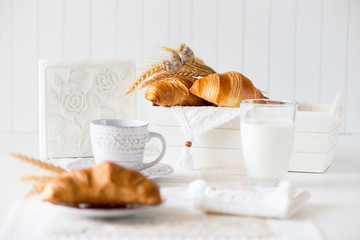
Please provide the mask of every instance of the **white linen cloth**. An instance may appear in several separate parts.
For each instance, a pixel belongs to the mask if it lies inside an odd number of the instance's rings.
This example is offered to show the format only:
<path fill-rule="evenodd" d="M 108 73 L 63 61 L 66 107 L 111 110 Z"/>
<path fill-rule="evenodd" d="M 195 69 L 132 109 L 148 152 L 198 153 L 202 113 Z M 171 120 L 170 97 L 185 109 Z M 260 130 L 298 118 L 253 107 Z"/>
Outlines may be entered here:
<path fill-rule="evenodd" d="M 288 181 L 283 181 L 275 188 L 258 188 L 254 190 L 245 190 L 221 188 L 215 188 L 208 186 L 204 180 L 196 180 L 191 183 L 189 189 L 189 194 L 194 200 L 195 206 L 199 209 L 205 212 L 216 213 L 262 217 L 277 218 L 289 218 L 304 207 L 310 196 L 310 192 L 304 191 L 297 194 L 295 187 Z"/>
<path fill-rule="evenodd" d="M 136 215 L 112 219 L 93 219 L 70 215 L 49 204 L 45 204 L 37 197 L 20 200 L 11 211 L 0 233 L 0 240 L 15 240 L 21 239 L 34 240 L 77 240 L 85 239 L 89 240 L 138 239 L 146 240 L 165 239 L 180 239 L 193 240 L 210 239 L 214 240 L 221 239 L 256 240 L 283 240 L 287 239 L 298 240 L 302 239 L 323 240 L 322 235 L 312 221 L 308 219 L 306 211 L 302 211 L 291 218 L 286 220 L 280 220 L 239 216 L 206 214 L 193 207 L 193 201 L 187 194 L 190 183 L 204 176 L 209 184 L 212 180 L 207 176 L 226 173 L 230 173 L 229 169 L 211 171 L 208 169 L 203 172 L 201 170 L 181 171 L 177 170 L 172 174 L 155 180 L 161 186 L 161 193 L 165 201 L 163 205 L 140 213 Z M 221 179 L 217 178 L 217 183 L 226 183 L 236 181 L 240 182 L 232 186 L 244 188 L 248 183 L 242 174 L 243 170 L 233 171 L 237 173 L 236 179 L 232 174 L 224 175 Z"/>
<path fill-rule="evenodd" d="M 204 107 L 190 107 L 176 106 L 171 108 L 173 113 L 177 120 L 182 130 L 185 137 L 186 141 L 191 142 L 195 141 L 197 138 L 216 127 L 221 125 L 240 115 L 240 111 L 239 108 L 217 107 L 212 107 L 208 106 Z M 193 159 L 190 152 L 191 147 L 185 146 L 182 154 L 179 158 L 177 162 L 176 167 L 180 169 L 192 169 L 194 164 Z"/>

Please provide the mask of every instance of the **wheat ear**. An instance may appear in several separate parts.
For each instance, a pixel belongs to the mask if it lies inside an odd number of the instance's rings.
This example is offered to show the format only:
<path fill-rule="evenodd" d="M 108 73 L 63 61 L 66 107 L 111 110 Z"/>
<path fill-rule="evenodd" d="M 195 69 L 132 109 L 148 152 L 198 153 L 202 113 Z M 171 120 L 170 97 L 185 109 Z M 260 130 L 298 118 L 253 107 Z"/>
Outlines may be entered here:
<path fill-rule="evenodd" d="M 38 183 L 46 183 L 50 181 L 50 180 L 54 178 L 53 176 L 32 176 L 26 175 L 21 178 L 21 181 L 34 181 Z"/>
<path fill-rule="evenodd" d="M 205 64 L 204 60 L 196 56 L 194 56 L 194 61 L 198 63 Z"/>
<path fill-rule="evenodd" d="M 208 75 L 213 73 L 217 73 L 214 70 L 205 64 L 200 63 L 195 61 L 194 61 L 190 63 L 186 63 L 184 64 L 192 68 L 205 73 Z"/>
<path fill-rule="evenodd" d="M 183 43 L 181 44 L 180 44 L 177 51 L 178 51 L 180 58 L 184 61 L 185 65 L 203 72 L 210 74 L 215 72 L 213 69 L 206 65 L 204 61 L 201 59 L 195 56 L 194 52 L 185 44 Z"/>
<path fill-rule="evenodd" d="M 28 192 L 27 193 L 25 196 L 25 198 L 27 198 L 35 194 L 37 194 L 41 193 L 44 189 L 46 184 L 33 184 L 32 187 L 32 189 Z"/>
<path fill-rule="evenodd" d="M 204 77 L 208 75 L 209 75 L 209 74 L 202 71 L 200 71 L 196 69 L 190 67 L 186 65 L 178 72 L 185 73 L 190 73 L 198 77 Z"/>
<path fill-rule="evenodd" d="M 216 73 L 216 71 L 209 66 L 207 64 L 195 61 L 194 62 L 195 66 L 200 67 L 202 67 L 211 73 Z"/>
<path fill-rule="evenodd" d="M 129 89 L 126 93 L 125 95 L 129 95 L 131 93 L 145 80 L 154 74 L 159 72 L 165 69 L 164 68 L 162 61 L 161 63 L 158 63 L 154 64 L 147 70 L 143 73 L 136 79 L 134 83 L 132 83 Z"/>
<path fill-rule="evenodd" d="M 142 89 L 155 83 L 162 80 L 167 80 L 169 78 L 176 78 L 178 77 L 185 78 L 193 82 L 194 82 L 198 79 L 192 76 L 187 76 L 181 75 L 178 73 L 172 73 L 167 76 L 169 77 L 165 77 L 164 75 L 158 78 L 154 78 L 147 81 L 143 83 L 140 87 Z"/>
<path fill-rule="evenodd" d="M 49 163 L 44 162 L 40 160 L 36 159 L 23 155 L 14 153 L 10 153 L 11 156 L 20 160 L 26 162 L 43 169 L 59 174 L 60 173 L 65 172 L 65 170 L 60 167 L 54 165 Z"/>
<path fill-rule="evenodd" d="M 201 72 L 196 71 L 192 71 L 185 69 L 183 69 L 178 72 L 174 73 L 168 72 L 164 72 L 157 75 L 151 79 L 144 82 L 140 87 L 141 89 L 146 87 L 159 81 L 167 78 L 174 77 L 187 77 L 196 80 L 196 77 L 203 77 L 207 75 Z"/>
<path fill-rule="evenodd" d="M 164 46 L 161 47 L 166 51 L 171 53 L 172 55 L 179 56 L 179 54 L 177 50 Z"/>

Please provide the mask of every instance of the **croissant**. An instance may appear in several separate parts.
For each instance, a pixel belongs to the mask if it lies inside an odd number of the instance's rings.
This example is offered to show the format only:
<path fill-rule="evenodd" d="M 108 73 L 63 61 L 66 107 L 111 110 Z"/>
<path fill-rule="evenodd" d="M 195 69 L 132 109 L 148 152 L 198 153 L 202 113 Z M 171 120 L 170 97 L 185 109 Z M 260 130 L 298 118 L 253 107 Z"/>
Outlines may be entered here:
<path fill-rule="evenodd" d="M 189 90 L 193 83 L 196 79 L 195 78 L 179 77 L 172 77 L 157 82 L 153 84 L 148 87 L 145 93 L 145 98 L 150 101 L 158 105 L 163 106 L 167 106 L 167 107 L 180 105 L 183 106 L 197 106 L 208 105 L 208 103 L 202 99 L 192 94 Z"/>
<path fill-rule="evenodd" d="M 144 176 L 140 172 L 123 167 L 111 162 L 105 162 L 86 169 L 78 170 L 62 173 L 49 182 L 42 193 L 42 200 L 57 204 L 66 204 L 77 205 L 83 203 L 91 205 L 100 206 L 132 204 L 158 204 L 162 202 L 161 198 L 159 188 L 155 183 Z"/>
<path fill-rule="evenodd" d="M 240 100 L 249 99 L 261 99 L 265 98 L 261 92 L 261 91 L 257 89 L 249 79 L 240 73 L 232 71 L 222 74 L 215 73 L 207 76 L 196 81 L 195 82 L 190 89 L 191 93 L 210 102 L 220 106 L 227 107 L 239 107 Z"/>

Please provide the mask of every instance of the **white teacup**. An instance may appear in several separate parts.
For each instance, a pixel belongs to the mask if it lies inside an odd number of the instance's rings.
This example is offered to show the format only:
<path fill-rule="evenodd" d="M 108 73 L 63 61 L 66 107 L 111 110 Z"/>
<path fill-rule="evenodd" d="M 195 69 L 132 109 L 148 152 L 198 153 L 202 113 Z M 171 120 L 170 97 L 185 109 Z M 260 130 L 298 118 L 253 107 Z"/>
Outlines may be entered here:
<path fill-rule="evenodd" d="M 106 161 L 111 161 L 126 167 L 137 170 L 142 170 L 150 167 L 160 162 L 164 155 L 166 150 L 166 143 L 164 137 L 158 133 L 148 131 L 149 124 L 145 122 L 136 120 L 112 119 L 100 119 L 93 121 L 90 125 L 91 141 L 94 158 L 96 163 L 100 163 Z M 158 138 L 162 144 L 162 149 L 160 154 L 155 160 L 148 162 L 144 158 L 144 153 L 145 147 L 151 138 Z"/>

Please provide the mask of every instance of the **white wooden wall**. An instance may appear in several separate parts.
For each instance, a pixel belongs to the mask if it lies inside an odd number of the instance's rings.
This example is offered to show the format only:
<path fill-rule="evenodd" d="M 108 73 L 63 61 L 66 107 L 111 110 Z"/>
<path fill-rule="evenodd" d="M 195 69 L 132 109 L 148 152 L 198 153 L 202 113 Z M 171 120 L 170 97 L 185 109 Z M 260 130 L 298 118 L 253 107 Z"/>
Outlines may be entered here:
<path fill-rule="evenodd" d="M 173 47 L 182 42 L 189 44 L 207 63 L 219 72 L 234 70 L 244 73 L 262 90 L 267 91 L 272 98 L 283 98 L 314 102 L 330 103 L 338 90 L 346 93 L 346 109 L 342 132 L 348 134 L 360 134 L 360 0 L 151 0 L 0 0 L 0 132 L 36 132 L 38 128 L 38 74 L 37 70 L 38 58 L 79 58 L 83 59 L 112 58 L 136 58 L 143 67 L 158 59 L 161 45 L 168 45 Z"/>

